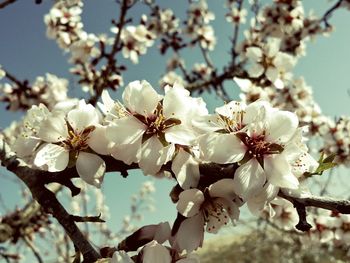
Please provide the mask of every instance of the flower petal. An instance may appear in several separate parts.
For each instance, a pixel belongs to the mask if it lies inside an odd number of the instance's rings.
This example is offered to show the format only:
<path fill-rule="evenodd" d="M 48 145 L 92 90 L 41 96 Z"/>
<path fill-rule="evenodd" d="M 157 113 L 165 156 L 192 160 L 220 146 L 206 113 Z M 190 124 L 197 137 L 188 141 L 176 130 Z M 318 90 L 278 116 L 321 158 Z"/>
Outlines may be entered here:
<path fill-rule="evenodd" d="M 113 125 L 107 127 L 106 134 L 107 138 L 112 141 L 116 143 L 117 145 L 122 144 L 132 144 L 139 140 L 142 136 L 146 129 L 146 126 L 141 122 L 139 120 L 132 116 L 128 116 L 117 120 L 113 123 Z"/>
<path fill-rule="evenodd" d="M 292 174 L 291 170 L 291 166 L 287 161 L 283 154 L 279 154 L 270 156 L 264 158 L 264 168 L 268 178 L 268 181 L 272 184 L 279 187 L 295 189 L 299 187 L 299 182 L 297 178 Z"/>
<path fill-rule="evenodd" d="M 261 190 L 263 186 L 266 181 L 266 176 L 263 169 L 260 165 L 255 159 L 251 159 L 251 160 L 244 164 L 239 167 L 236 171 L 234 177 L 234 192 L 245 200 L 249 199 L 254 193 Z"/>
<path fill-rule="evenodd" d="M 139 114 L 148 116 L 152 114 L 156 108 L 160 99 L 160 97 L 157 93 L 147 81 L 143 80 L 144 81 L 134 81 L 128 84 L 123 93 L 123 99 L 124 103 L 128 110 L 134 113 L 138 113 Z"/>
<path fill-rule="evenodd" d="M 162 165 L 163 164 L 159 164 L 158 160 L 161 156 L 161 151 L 163 147 L 162 143 L 159 140 L 156 136 L 153 136 L 141 145 L 141 157 L 139 163 L 140 168 L 141 168 L 145 175 L 156 175 L 159 171 Z"/>
<path fill-rule="evenodd" d="M 230 200 L 235 199 L 233 198 L 237 195 L 234 192 L 234 180 L 229 178 L 225 178 L 227 179 L 222 179 L 209 186 L 209 192 L 211 197 L 221 197 Z"/>
<path fill-rule="evenodd" d="M 265 73 L 266 76 L 268 80 L 269 80 L 273 83 L 277 80 L 279 73 L 277 69 L 278 68 L 276 68 L 272 66 L 271 66 L 269 67 L 268 67 Z"/>
<path fill-rule="evenodd" d="M 41 123 L 40 129 L 38 133 L 38 137 L 43 140 L 47 142 L 60 142 L 64 140 L 68 137 L 68 130 L 66 122 L 64 116 L 64 114 L 60 113 L 55 113 L 57 114 L 53 114 Z"/>
<path fill-rule="evenodd" d="M 193 251 L 202 246 L 204 237 L 204 219 L 202 215 L 198 213 L 198 215 L 185 219 L 181 224 L 177 233 L 173 240 L 171 240 L 172 247 L 180 253 L 185 250 L 189 253 Z"/>
<path fill-rule="evenodd" d="M 268 142 L 269 141 L 279 143 L 285 143 L 289 141 L 297 130 L 298 124 L 299 122 L 297 117 L 294 113 L 286 111 L 277 111 L 270 115 L 268 121 L 268 133 L 266 134 Z"/>
<path fill-rule="evenodd" d="M 78 108 L 71 110 L 67 115 L 67 119 L 70 124 L 75 131 L 77 132 L 81 132 L 86 128 L 99 122 L 99 117 L 96 110 L 91 104 L 87 104 L 83 103 L 80 100 Z"/>
<path fill-rule="evenodd" d="M 134 263 L 134 262 L 125 251 L 117 251 L 115 252 L 114 252 L 113 256 L 109 263 Z"/>
<path fill-rule="evenodd" d="M 36 155 L 34 160 L 34 164 L 39 167 L 44 166 L 42 165 L 47 165 L 48 170 L 49 172 L 53 172 L 62 171 L 67 167 L 69 159 L 69 152 L 64 148 L 60 146 L 53 144 L 45 144 L 44 146 L 40 148 Z"/>
<path fill-rule="evenodd" d="M 178 125 L 171 127 L 166 130 L 165 131 L 165 137 L 167 142 L 170 142 L 176 144 L 185 145 L 189 145 L 193 144 L 196 137 L 192 130 L 182 125 Z"/>
<path fill-rule="evenodd" d="M 88 141 L 88 144 L 92 150 L 99 154 L 106 155 L 110 153 L 110 149 L 113 144 L 113 143 L 108 140 L 106 136 L 106 132 L 107 126 L 97 125 L 94 130 L 90 133 Z"/>
<path fill-rule="evenodd" d="M 202 150 L 202 154 L 203 160 L 223 164 L 230 163 L 234 163 L 240 161 L 244 156 L 246 150 L 244 146 L 234 133 L 228 134 L 212 133 L 207 135 L 202 136 L 199 140 L 200 149 Z"/>
<path fill-rule="evenodd" d="M 171 88 L 169 88 L 164 97 L 163 102 L 163 113 L 166 119 L 167 118 L 185 118 L 187 113 L 192 105 L 189 105 L 190 99 L 189 95 L 190 95 L 189 91 L 184 88 L 183 87 L 178 85 L 175 85 Z"/>
<path fill-rule="evenodd" d="M 262 48 L 256 47 L 250 47 L 246 49 L 246 56 L 251 59 L 255 61 L 261 61 L 262 55 L 263 57 L 263 53 L 261 49 Z"/>
<path fill-rule="evenodd" d="M 142 262 L 145 263 L 171 263 L 172 261 L 169 250 L 163 246 L 158 243 L 158 242 L 154 240 L 144 246 L 143 251 L 143 258 Z"/>
<path fill-rule="evenodd" d="M 180 149 L 178 153 L 175 157 L 172 163 L 171 169 L 175 174 L 177 181 L 181 187 L 181 188 L 186 189 L 190 188 L 191 187 L 195 187 L 198 185 L 200 174 L 199 167 L 199 163 L 194 159 L 192 155 L 182 149 Z"/>
<path fill-rule="evenodd" d="M 77 159 L 76 164 L 76 168 L 79 175 L 84 181 L 99 188 L 100 187 L 103 180 L 104 175 L 106 167 L 104 160 L 100 157 L 98 155 L 85 152 L 80 152 Z"/>
<path fill-rule="evenodd" d="M 141 151 L 141 145 L 142 137 L 140 137 L 137 142 L 133 143 L 134 144 L 122 145 L 118 145 L 114 146 L 111 150 L 111 154 L 115 159 L 120 160 L 129 165 L 133 163 L 138 163 L 140 159 Z"/>
<path fill-rule="evenodd" d="M 261 76 L 264 73 L 265 69 L 261 64 L 257 63 L 253 63 L 248 69 L 247 71 L 248 71 L 249 76 L 254 77 L 252 78 L 257 78 Z"/>
<path fill-rule="evenodd" d="M 189 189 L 180 193 L 179 198 L 179 200 L 177 204 L 177 209 L 179 213 L 186 217 L 191 217 L 199 213 L 201 206 L 204 201 L 205 200 L 204 195 L 201 190 L 195 189 Z"/>

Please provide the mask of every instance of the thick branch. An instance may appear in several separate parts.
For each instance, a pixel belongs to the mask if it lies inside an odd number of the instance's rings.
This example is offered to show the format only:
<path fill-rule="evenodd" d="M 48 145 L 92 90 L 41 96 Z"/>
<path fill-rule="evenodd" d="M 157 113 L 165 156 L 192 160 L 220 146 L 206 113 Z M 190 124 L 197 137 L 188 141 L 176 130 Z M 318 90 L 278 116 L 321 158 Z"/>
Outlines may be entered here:
<path fill-rule="evenodd" d="M 60 203 L 53 192 L 46 188 L 44 184 L 38 178 L 36 174 L 37 170 L 28 167 L 10 151 L 9 147 L 4 140 L 0 140 L 0 156 L 1 164 L 7 168 L 10 171 L 16 174 L 28 187 L 30 189 L 34 199 L 41 205 L 46 212 L 53 215 L 63 227 L 75 245 L 84 256 L 84 262 L 95 262 L 100 256 L 96 250 L 91 245 L 79 229 L 71 216 Z"/>
<path fill-rule="evenodd" d="M 293 204 L 297 211 L 299 216 L 299 222 L 296 226 L 297 229 L 303 231 L 308 231 L 312 226 L 307 222 L 306 215 L 306 207 L 315 207 L 338 212 L 344 214 L 350 214 L 350 200 L 339 200 L 327 197 L 316 196 L 298 197 L 290 195 L 282 191 L 280 191 L 278 195 L 283 198 L 289 201 Z"/>
<path fill-rule="evenodd" d="M 336 211 L 343 214 L 350 214 L 350 201 L 348 200 L 340 200 L 328 197 L 314 196 L 301 197 L 297 197 L 287 194 L 284 192 L 280 191 L 278 195 L 283 198 L 293 203 L 297 203 L 305 206 L 306 207 L 313 207 L 320 208 L 333 211 Z"/>

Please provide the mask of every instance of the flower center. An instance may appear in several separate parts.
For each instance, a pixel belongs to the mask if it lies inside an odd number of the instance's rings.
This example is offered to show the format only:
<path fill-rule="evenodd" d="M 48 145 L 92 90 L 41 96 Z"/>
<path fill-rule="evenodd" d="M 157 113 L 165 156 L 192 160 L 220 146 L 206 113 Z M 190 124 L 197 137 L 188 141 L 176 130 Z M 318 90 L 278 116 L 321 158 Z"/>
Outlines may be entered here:
<path fill-rule="evenodd" d="M 203 203 L 201 208 L 203 215 L 204 220 L 207 225 L 207 231 L 210 232 L 217 232 L 223 225 L 227 225 L 229 221 L 228 210 L 227 212 L 223 204 L 221 203 L 219 198 L 214 198 L 210 196 L 209 192 L 206 190 L 204 192 L 205 200 Z"/>
<path fill-rule="evenodd" d="M 240 130 L 244 127 L 243 122 L 243 116 L 244 112 L 238 112 L 235 114 L 235 118 L 230 118 L 226 116 L 220 115 L 218 120 L 220 124 L 221 122 L 225 128 L 224 129 L 227 133 L 236 132 Z"/>
<path fill-rule="evenodd" d="M 256 158 L 260 164 L 264 169 L 263 161 L 264 155 L 278 154 L 282 152 L 284 148 L 283 147 L 283 146 L 275 143 L 271 143 L 266 141 L 265 138 L 265 134 L 257 135 L 250 136 L 243 132 L 241 132 L 236 134 L 237 137 L 243 142 L 247 149 L 246 153 L 243 159 L 243 163 L 248 161 L 252 158 Z"/>
<path fill-rule="evenodd" d="M 80 133 L 74 130 L 67 122 L 68 130 L 68 134 L 69 134 L 65 141 L 62 142 L 64 148 L 65 147 L 67 150 L 72 151 L 79 151 L 87 149 L 89 147 L 87 142 L 89 138 L 90 133 L 95 129 L 95 126 L 90 126 L 86 128 L 81 132 Z"/>
<path fill-rule="evenodd" d="M 166 118 L 163 113 L 163 107 L 160 102 L 154 112 L 151 116 L 145 116 L 137 114 L 134 116 L 137 118 L 147 126 L 147 128 L 143 136 L 143 142 L 150 138 L 154 135 L 157 136 L 160 141 L 164 144 L 166 144 L 165 137 L 165 130 L 171 127 L 181 124 L 181 120 L 174 118 Z"/>

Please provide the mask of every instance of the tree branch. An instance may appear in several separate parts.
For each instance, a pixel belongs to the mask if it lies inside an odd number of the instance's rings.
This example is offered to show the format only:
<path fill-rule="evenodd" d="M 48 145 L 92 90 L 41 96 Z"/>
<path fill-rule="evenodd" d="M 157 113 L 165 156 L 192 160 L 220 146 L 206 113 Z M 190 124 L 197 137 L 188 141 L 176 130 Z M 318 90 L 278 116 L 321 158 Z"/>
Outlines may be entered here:
<path fill-rule="evenodd" d="M 316 196 L 298 197 L 289 194 L 283 191 L 281 191 L 277 194 L 281 197 L 291 202 L 297 210 L 299 217 L 299 222 L 296 226 L 297 229 L 303 231 L 308 231 L 312 226 L 307 222 L 306 217 L 306 207 L 313 207 L 320 208 L 332 211 L 335 211 L 344 214 L 350 214 L 350 200 L 339 200 L 327 197 Z"/>
<path fill-rule="evenodd" d="M 339 0 L 328 10 L 327 10 L 323 16 L 320 21 L 323 21 L 324 22 L 326 27 L 328 28 L 331 27 L 331 26 L 328 21 L 328 20 L 336 9 L 338 9 L 341 5 L 343 1 L 344 0 Z"/>
<path fill-rule="evenodd" d="M 105 76 L 107 77 L 104 79 L 108 79 L 108 75 L 112 73 L 116 63 L 115 56 L 117 52 L 118 52 L 120 48 L 120 44 L 121 34 L 123 28 L 126 23 L 126 17 L 127 11 L 130 7 L 128 4 L 129 0 L 123 0 L 121 4 L 121 11 L 119 21 L 117 25 L 118 25 L 118 31 L 115 38 L 112 48 L 111 52 L 107 55 L 106 56 L 107 60 L 107 64 L 106 68 L 102 73 L 102 77 Z M 91 97 L 89 101 L 90 104 L 95 105 L 100 97 L 105 87 L 104 82 L 100 85 L 95 88 L 95 92 L 94 96 Z"/>
<path fill-rule="evenodd" d="M 34 198 L 43 208 L 45 212 L 53 215 L 62 226 L 73 242 L 82 254 L 86 263 L 93 262 L 100 258 L 99 254 L 91 245 L 79 229 L 71 216 L 65 209 L 57 199 L 54 193 L 45 187 L 44 183 L 37 176 L 37 172 L 38 170 L 27 167 L 25 163 L 16 157 L 4 140 L 0 140 L 0 156 L 1 164 L 7 168 L 8 170 L 12 172 L 25 183 L 30 190 Z"/>
<path fill-rule="evenodd" d="M 5 0 L 4 2 L 0 3 L 0 9 L 2 9 L 13 3 L 14 3 L 18 0 Z"/>

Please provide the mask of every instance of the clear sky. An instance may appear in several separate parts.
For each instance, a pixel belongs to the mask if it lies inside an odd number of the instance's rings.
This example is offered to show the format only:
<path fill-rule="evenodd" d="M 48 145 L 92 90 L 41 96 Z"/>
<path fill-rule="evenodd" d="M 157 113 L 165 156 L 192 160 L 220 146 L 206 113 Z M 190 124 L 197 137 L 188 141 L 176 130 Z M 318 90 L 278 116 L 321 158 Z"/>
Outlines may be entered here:
<path fill-rule="evenodd" d="M 46 0 L 40 5 L 34 5 L 32 0 L 17 2 L 4 10 L 0 10 L 0 64 L 21 79 L 26 78 L 32 81 L 38 76 L 43 75 L 47 72 L 70 79 L 71 94 L 81 96 L 80 91 L 69 72 L 69 66 L 66 60 L 67 56 L 58 48 L 56 42 L 46 38 L 43 17 L 48 12 L 53 1 Z M 294 71 L 296 76 L 304 76 L 307 83 L 313 87 L 316 100 L 327 115 L 350 115 L 350 98 L 348 92 L 350 88 L 350 13 L 346 10 L 339 10 L 330 21 L 336 28 L 330 37 L 320 37 L 307 45 L 307 56 L 300 60 Z M 117 225 L 122 215 L 128 211 L 128 199 L 130 195 L 137 191 L 142 181 L 148 179 L 139 172 L 132 172 L 129 179 L 125 180 L 115 173 L 106 175 L 103 188 L 112 214 L 111 226 Z M 113 0 L 85 0 L 83 20 L 86 31 L 96 33 L 109 32 L 111 18 L 118 18 L 118 7 Z M 155 49 L 150 49 L 146 56 L 140 57 L 140 63 L 135 66 L 126 61 L 129 71 L 123 76 L 125 83 L 138 79 L 146 79 L 156 87 L 160 76 L 164 73 L 165 62 Z M 228 62 L 229 38 L 232 33 L 232 27 L 224 21 L 224 1 L 208 0 L 209 4 L 216 14 L 215 27 L 221 29 L 216 31 L 218 42 L 217 48 L 211 55 L 215 64 L 220 68 Z M 156 181 L 157 192 L 155 198 L 157 209 L 155 213 L 147 214 L 145 223 L 156 223 L 162 220 L 171 220 L 175 219 L 176 211 L 168 196 L 172 183 L 166 180 Z M 7 179 L 2 179 L 3 168 L 0 172 L 0 193 L 10 208 L 19 201 L 18 186 Z M 161 6 L 173 8 L 176 15 L 184 17 L 186 0 L 160 0 Z M 305 0 L 307 14 L 312 7 L 316 14 L 322 14 L 330 5 L 329 1 L 323 0 Z M 18 113 L 8 113 L 1 104 L 0 127 L 5 128 L 13 119 L 17 119 L 22 115 Z M 183 54 L 189 66 L 200 58 L 198 50 L 191 50 Z M 129 15 L 137 23 L 141 14 L 148 11 L 142 8 L 137 7 Z M 217 98 L 206 96 L 210 111 L 221 102 Z M 237 95 L 237 89 L 233 82 L 226 82 L 225 86 L 230 89 L 233 100 Z"/>

